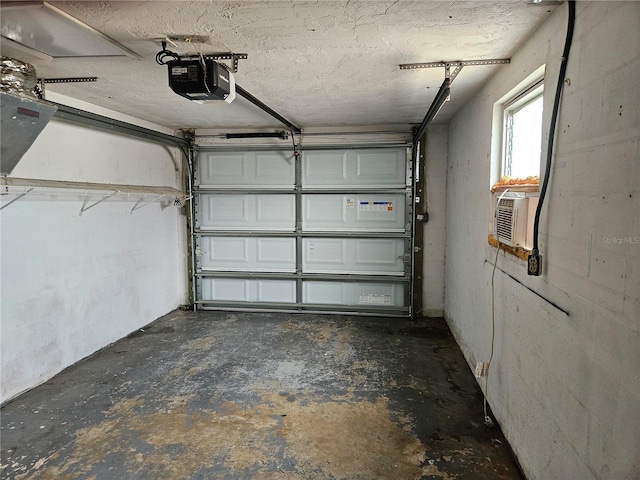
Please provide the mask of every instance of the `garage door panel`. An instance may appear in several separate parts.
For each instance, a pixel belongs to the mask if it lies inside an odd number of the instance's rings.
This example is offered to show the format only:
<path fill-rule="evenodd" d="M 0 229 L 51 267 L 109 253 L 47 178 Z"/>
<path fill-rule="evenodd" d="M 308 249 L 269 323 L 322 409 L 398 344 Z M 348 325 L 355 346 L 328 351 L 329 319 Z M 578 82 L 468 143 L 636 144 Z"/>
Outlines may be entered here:
<path fill-rule="evenodd" d="M 252 186 L 293 188 L 295 184 L 295 161 L 292 153 L 283 151 L 263 152 L 217 152 L 199 153 L 198 158 L 197 180 L 196 184 L 201 187 L 234 188 Z"/>
<path fill-rule="evenodd" d="M 239 219 L 245 221 L 249 221 L 249 210 L 247 202 L 247 197 L 221 196 L 206 196 L 202 205 L 203 219 L 203 223 L 211 224 L 220 223 L 224 223 L 230 220 Z"/>
<path fill-rule="evenodd" d="M 303 186 L 327 186 L 344 185 L 348 183 L 348 165 L 347 152 L 320 151 L 316 152 L 303 152 Z"/>
<path fill-rule="evenodd" d="M 295 197 L 291 195 L 265 195 L 263 196 L 256 196 L 256 204 L 257 210 L 256 221 L 261 224 L 276 225 L 278 228 L 285 227 L 293 228 L 295 220 Z"/>
<path fill-rule="evenodd" d="M 276 152 L 257 152 L 255 155 L 255 184 L 260 185 L 279 185 L 284 187 L 288 186 L 293 187 L 295 183 L 295 161 L 292 153 Z"/>
<path fill-rule="evenodd" d="M 312 273 L 347 274 L 352 273 L 374 275 L 404 275 L 404 239 L 375 239 L 305 238 L 302 243 L 303 253 L 303 273 Z"/>
<path fill-rule="evenodd" d="M 373 194 L 357 195 L 323 194 L 314 194 L 312 195 L 303 195 L 303 231 L 365 231 L 398 232 L 405 231 L 405 194 L 393 194 L 377 195 Z"/>
<path fill-rule="evenodd" d="M 271 264 L 275 266 L 269 267 L 273 270 L 282 268 L 285 271 L 295 271 L 296 251 L 296 242 L 294 238 L 254 238 L 257 248 L 256 263 L 260 265 Z M 276 264 L 280 267 L 275 267 Z"/>
<path fill-rule="evenodd" d="M 321 239 L 305 238 L 302 243 L 303 253 L 303 272 L 315 272 L 319 269 L 326 268 L 330 269 L 333 265 L 344 265 L 347 261 L 347 246 L 344 239 Z"/>
<path fill-rule="evenodd" d="M 330 311 L 359 313 L 410 314 L 411 264 L 412 198 L 408 148 L 404 146 L 350 146 L 341 147 L 320 147 L 302 150 L 300 158 L 295 159 L 291 150 L 274 151 L 261 147 L 244 151 L 208 151 L 202 148 L 195 160 L 194 200 L 195 224 L 194 234 L 195 296 L 203 308 L 281 309 L 289 311 Z"/>
<path fill-rule="evenodd" d="M 257 294 L 256 301 L 268 303 L 296 303 L 296 281 L 266 280 L 256 280 L 257 286 Z"/>
<path fill-rule="evenodd" d="M 241 279 L 228 279 L 206 278 L 202 280 L 202 290 L 201 294 L 203 300 L 232 301 L 248 301 L 249 295 L 248 281 Z"/>
<path fill-rule="evenodd" d="M 405 285 L 401 283 L 355 282 L 321 281 L 304 281 L 303 286 L 303 303 L 318 304 L 325 304 L 347 306 L 376 306 L 401 307 L 405 306 Z"/>
<path fill-rule="evenodd" d="M 222 238 L 207 238 L 209 245 L 207 249 L 203 252 L 207 257 L 211 265 L 222 264 L 240 264 L 249 265 L 249 239 L 245 238 L 230 238 L 224 237 Z"/>
<path fill-rule="evenodd" d="M 402 273 L 404 269 L 404 239 L 357 239 L 352 241 L 355 245 L 355 251 L 353 255 L 356 265 L 369 267 L 371 270 L 382 269 L 386 272 Z"/>
<path fill-rule="evenodd" d="M 247 179 L 247 167 L 245 159 L 246 154 L 238 152 L 229 152 L 231 153 L 201 154 L 198 155 L 198 172 L 197 179 L 199 185 L 221 185 L 242 183 L 243 179 Z"/>
<path fill-rule="evenodd" d="M 204 236 L 199 241 L 201 256 L 200 265 L 203 271 L 245 271 L 268 272 L 295 272 L 296 268 L 295 262 L 296 258 L 296 243 L 294 238 L 235 237 L 226 237 Z"/>
<path fill-rule="evenodd" d="M 343 152 L 325 151 L 308 151 L 303 153 L 303 187 L 331 188 L 340 187 L 385 187 L 389 188 L 394 187 L 401 188 L 405 186 L 407 181 L 406 164 L 406 149 L 355 149 Z"/>
<path fill-rule="evenodd" d="M 201 300 L 210 301 L 248 303 L 254 302 L 275 303 L 295 303 L 296 299 L 296 281 L 287 280 L 234 279 L 225 278 L 203 278 L 201 281 Z"/>
<path fill-rule="evenodd" d="M 354 151 L 355 159 L 357 185 L 405 186 L 406 182 L 406 152 L 401 150 L 381 150 Z"/>
<path fill-rule="evenodd" d="M 347 305 L 348 303 L 348 293 L 346 290 L 346 284 L 336 281 L 332 282 L 326 281 L 318 281 L 314 282 L 310 281 L 303 282 L 303 303 Z"/>
<path fill-rule="evenodd" d="M 313 225 L 324 225 L 329 227 L 339 225 L 346 224 L 347 220 L 344 198 L 330 195 L 308 195 L 303 197 L 303 230 Z"/>
<path fill-rule="evenodd" d="M 292 231 L 295 227 L 295 196 L 285 194 L 246 195 L 238 194 L 232 195 L 216 194 L 201 194 L 198 204 L 198 226 L 203 229 L 216 230 L 226 230 L 233 229 L 246 230 L 250 229 L 261 230 L 281 230 Z"/>

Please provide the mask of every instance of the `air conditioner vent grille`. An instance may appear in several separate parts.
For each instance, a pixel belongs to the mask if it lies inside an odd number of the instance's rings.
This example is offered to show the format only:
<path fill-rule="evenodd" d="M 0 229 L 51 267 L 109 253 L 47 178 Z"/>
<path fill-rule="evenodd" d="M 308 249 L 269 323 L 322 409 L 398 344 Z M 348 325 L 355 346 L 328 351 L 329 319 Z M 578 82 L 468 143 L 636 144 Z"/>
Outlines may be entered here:
<path fill-rule="evenodd" d="M 500 242 L 512 246 L 524 246 L 526 238 L 527 214 L 527 199 L 507 199 L 500 200 L 496 210 L 494 229 L 494 233 Z"/>
<path fill-rule="evenodd" d="M 496 228 L 497 236 L 500 241 L 508 242 L 512 242 L 513 234 L 513 210 L 502 207 L 498 209 L 496 223 L 497 221 Z"/>

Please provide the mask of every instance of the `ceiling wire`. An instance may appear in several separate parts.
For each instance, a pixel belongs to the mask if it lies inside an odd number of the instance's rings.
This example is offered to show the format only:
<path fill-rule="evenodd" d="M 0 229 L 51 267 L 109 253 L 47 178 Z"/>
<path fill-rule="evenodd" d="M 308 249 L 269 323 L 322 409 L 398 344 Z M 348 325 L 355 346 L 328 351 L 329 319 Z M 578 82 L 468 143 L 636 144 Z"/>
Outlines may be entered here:
<path fill-rule="evenodd" d="M 167 50 L 167 40 L 161 41 L 162 49 L 156 56 L 156 62 L 161 65 L 164 65 L 168 63 L 168 61 L 175 60 L 179 60 L 179 55 L 174 52 Z M 166 60 L 170 58 L 172 60 Z"/>
<path fill-rule="evenodd" d="M 208 75 L 207 66 L 204 57 L 200 51 L 196 43 L 191 41 L 191 38 L 186 38 L 184 42 L 191 44 L 194 48 L 200 60 L 201 65 L 203 70 L 204 78 L 204 85 L 208 93 L 211 93 L 208 83 L 207 79 Z"/>
<path fill-rule="evenodd" d="M 177 44 L 173 41 L 167 36 L 165 36 L 165 45 L 166 43 L 167 42 L 173 45 L 173 47 L 178 49 L 180 48 L 178 44 Z"/>

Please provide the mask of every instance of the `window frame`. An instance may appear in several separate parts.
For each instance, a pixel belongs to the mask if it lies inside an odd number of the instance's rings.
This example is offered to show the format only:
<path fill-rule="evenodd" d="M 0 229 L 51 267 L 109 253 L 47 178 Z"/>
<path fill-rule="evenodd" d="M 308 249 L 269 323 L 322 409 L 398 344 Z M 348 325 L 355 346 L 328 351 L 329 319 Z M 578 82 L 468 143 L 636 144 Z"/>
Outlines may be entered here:
<path fill-rule="evenodd" d="M 502 141 L 499 171 L 499 178 L 510 175 L 512 160 L 508 152 L 512 147 L 512 136 L 511 129 L 513 115 L 517 113 L 524 108 L 536 100 L 541 99 L 544 103 L 544 77 L 541 77 L 531 85 L 520 91 L 505 102 L 502 106 Z M 544 131 L 544 104 L 543 106 L 541 134 L 541 141 Z M 538 167 L 538 176 L 540 175 L 540 171 L 541 158 L 539 158 Z M 542 149 L 540 157 L 542 156 Z"/>
<path fill-rule="evenodd" d="M 546 133 L 546 103 L 544 86 L 546 65 L 542 65 L 493 104 L 491 151 L 491 169 L 490 210 L 488 244 L 494 248 L 499 248 L 525 262 L 529 254 L 530 240 L 532 236 L 534 217 L 539 195 L 539 185 L 507 184 L 500 184 L 500 180 L 506 176 L 506 151 L 508 138 L 510 133 L 507 129 L 508 116 L 514 114 L 532 102 L 542 98 L 542 112 L 540 136 L 540 154 L 538 171 L 535 175 L 541 177 L 544 152 L 544 140 Z M 525 198 L 527 207 L 526 224 L 526 238 L 523 246 L 513 247 L 500 243 L 494 234 L 494 226 L 498 199 L 504 192 L 506 197 Z"/>

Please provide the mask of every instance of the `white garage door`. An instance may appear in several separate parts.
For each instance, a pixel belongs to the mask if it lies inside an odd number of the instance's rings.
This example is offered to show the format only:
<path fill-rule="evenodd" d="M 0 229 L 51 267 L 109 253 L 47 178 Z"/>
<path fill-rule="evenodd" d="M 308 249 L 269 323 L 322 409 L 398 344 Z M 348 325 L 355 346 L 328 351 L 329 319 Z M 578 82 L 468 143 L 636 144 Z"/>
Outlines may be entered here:
<path fill-rule="evenodd" d="M 228 309 L 318 311 L 395 315 L 411 315 L 412 223 L 411 154 L 407 146 L 363 147 L 356 148 L 330 148 L 304 149 L 297 161 L 291 150 L 226 150 L 198 147 L 194 167 L 194 252 L 196 303 L 200 309 Z"/>

